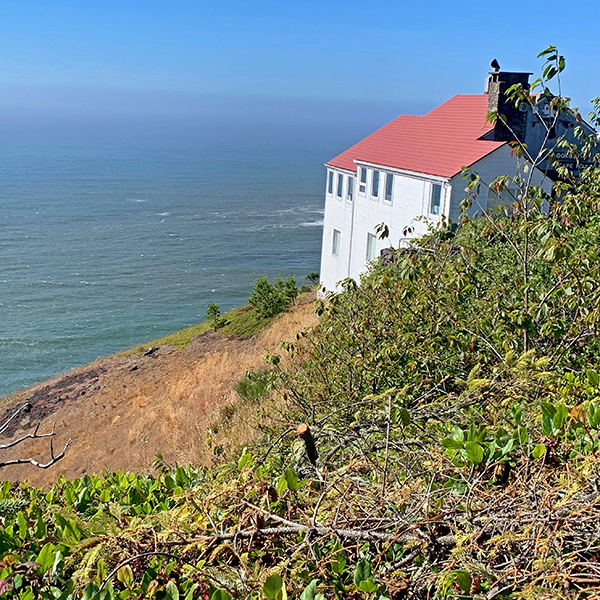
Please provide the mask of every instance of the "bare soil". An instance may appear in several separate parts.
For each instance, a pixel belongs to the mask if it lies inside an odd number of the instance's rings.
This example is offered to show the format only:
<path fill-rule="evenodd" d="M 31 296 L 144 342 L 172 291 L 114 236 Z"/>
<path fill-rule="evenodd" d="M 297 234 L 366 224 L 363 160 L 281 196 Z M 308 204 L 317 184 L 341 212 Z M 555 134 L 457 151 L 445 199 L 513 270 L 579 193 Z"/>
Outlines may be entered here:
<path fill-rule="evenodd" d="M 194 462 L 209 463 L 213 455 L 209 445 L 209 428 L 219 416 L 219 411 L 236 401 L 234 386 L 248 370 L 266 367 L 263 355 L 278 352 L 277 343 L 282 340 L 292 341 L 296 333 L 317 323 L 313 302 L 311 297 L 279 317 L 269 328 L 249 339 L 226 337 L 214 331 L 207 332 L 193 339 L 189 346 L 181 350 L 168 346 L 160 346 L 147 355 L 116 356 L 100 359 L 92 364 L 15 394 L 3 400 L 4 422 L 19 408 L 24 407 L 0 437 L 0 445 L 30 433 L 39 425 L 39 433 L 57 431 L 52 442 L 57 455 L 68 440 L 72 440 L 64 458 L 45 471 L 30 464 L 4 467 L 1 478 L 15 481 L 26 480 L 35 485 L 47 486 L 63 475 L 70 479 L 107 470 L 148 471 L 157 452 L 161 452 L 167 462 L 183 464 Z M 13 448 L 1 450 L 0 461 L 30 457 L 45 463 L 50 459 L 49 437 L 26 441 Z M 236 435 L 252 435 L 256 430 L 249 424 L 240 434 L 239 426 Z"/>

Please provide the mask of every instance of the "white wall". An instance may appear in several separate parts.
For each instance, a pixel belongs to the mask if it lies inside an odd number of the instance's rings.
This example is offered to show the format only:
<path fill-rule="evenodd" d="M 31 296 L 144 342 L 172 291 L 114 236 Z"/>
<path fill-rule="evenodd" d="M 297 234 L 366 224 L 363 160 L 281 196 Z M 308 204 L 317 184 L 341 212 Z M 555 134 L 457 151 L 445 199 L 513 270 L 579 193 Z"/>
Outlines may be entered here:
<path fill-rule="evenodd" d="M 439 221 L 449 208 L 450 184 L 446 179 L 416 174 L 408 174 L 388 169 L 367 166 L 367 188 L 364 194 L 359 193 L 359 182 L 355 178 L 353 201 L 347 200 L 346 189 L 348 172 L 328 169 L 334 172 L 333 194 L 328 194 L 327 182 L 321 267 L 321 284 L 328 290 L 338 289 L 337 283 L 348 277 L 358 280 L 367 267 L 367 234 L 375 234 L 375 227 L 382 222 L 388 226 L 390 234 L 388 239 L 376 241 L 376 257 L 385 248 L 391 245 L 397 249 L 402 240 L 424 234 L 429 224 Z M 431 183 L 442 184 L 441 215 L 429 214 Z M 385 200 L 386 182 L 386 172 L 394 175 L 391 201 Z M 380 171 L 379 197 L 372 196 L 373 170 Z M 332 255 L 333 235 L 334 229 L 340 231 L 340 247 L 338 256 Z M 344 173 L 344 192 L 342 200 L 337 197 L 337 177 L 339 172 Z M 428 220 L 414 220 L 426 214 Z"/>

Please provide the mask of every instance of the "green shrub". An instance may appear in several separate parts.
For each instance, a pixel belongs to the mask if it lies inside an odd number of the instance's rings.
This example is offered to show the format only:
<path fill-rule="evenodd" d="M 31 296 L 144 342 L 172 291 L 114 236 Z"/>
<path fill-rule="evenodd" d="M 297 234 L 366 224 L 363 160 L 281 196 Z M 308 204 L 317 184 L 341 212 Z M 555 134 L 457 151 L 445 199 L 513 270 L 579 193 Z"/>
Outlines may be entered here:
<path fill-rule="evenodd" d="M 266 370 L 258 370 L 256 371 L 247 371 L 242 379 L 235 384 L 234 389 L 243 401 L 250 402 L 255 402 L 266 397 L 271 385 L 271 379 L 270 372 Z"/>
<path fill-rule="evenodd" d="M 290 275 L 285 282 L 281 276 L 277 277 L 273 285 L 268 281 L 268 277 L 265 275 L 258 279 L 248 300 L 249 304 L 263 317 L 271 317 L 278 314 L 287 308 L 294 302 L 298 295 L 299 291 L 296 285 L 296 278 Z"/>
<path fill-rule="evenodd" d="M 221 316 L 220 307 L 219 305 L 213 303 L 209 303 L 207 310 L 205 314 L 205 318 L 210 321 L 211 325 L 214 329 L 218 329 L 222 327 L 226 324 L 226 320 Z"/>

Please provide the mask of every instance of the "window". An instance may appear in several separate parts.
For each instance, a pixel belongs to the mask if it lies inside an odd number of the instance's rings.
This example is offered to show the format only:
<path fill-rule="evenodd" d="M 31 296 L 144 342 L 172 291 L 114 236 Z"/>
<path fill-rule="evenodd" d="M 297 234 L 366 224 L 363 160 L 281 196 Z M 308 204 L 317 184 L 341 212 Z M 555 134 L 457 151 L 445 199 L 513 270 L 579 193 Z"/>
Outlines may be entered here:
<path fill-rule="evenodd" d="M 392 201 L 393 181 L 393 174 L 389 173 L 386 174 L 385 193 L 385 200 L 390 202 Z"/>
<path fill-rule="evenodd" d="M 360 167 L 360 178 L 359 193 L 364 194 L 366 193 L 367 171 L 368 170 L 364 167 Z"/>
<path fill-rule="evenodd" d="M 430 213 L 436 215 L 440 215 L 441 203 L 441 185 L 436 183 L 432 183 L 431 186 Z"/>
<path fill-rule="evenodd" d="M 336 256 L 339 255 L 339 249 L 340 245 L 341 233 L 339 230 L 334 229 L 333 232 L 332 253 L 332 255 Z"/>
<path fill-rule="evenodd" d="M 366 260 L 369 262 L 375 259 L 376 255 L 376 242 L 377 240 L 375 235 L 371 234 L 367 234 L 367 243 Z"/>
<path fill-rule="evenodd" d="M 372 186 L 372 196 L 376 198 L 378 197 L 379 193 L 379 179 L 380 173 L 377 169 L 373 171 Z"/>
<path fill-rule="evenodd" d="M 338 175 L 337 190 L 337 197 L 341 199 L 343 196 L 343 178 L 344 180 L 343 174 L 339 173 Z"/>
<path fill-rule="evenodd" d="M 327 190 L 329 195 L 332 195 L 333 193 L 333 173 L 332 171 L 328 171 L 328 186 Z"/>
<path fill-rule="evenodd" d="M 347 198 L 350 201 L 354 200 L 353 199 L 353 187 L 354 177 L 352 176 L 348 176 Z"/>

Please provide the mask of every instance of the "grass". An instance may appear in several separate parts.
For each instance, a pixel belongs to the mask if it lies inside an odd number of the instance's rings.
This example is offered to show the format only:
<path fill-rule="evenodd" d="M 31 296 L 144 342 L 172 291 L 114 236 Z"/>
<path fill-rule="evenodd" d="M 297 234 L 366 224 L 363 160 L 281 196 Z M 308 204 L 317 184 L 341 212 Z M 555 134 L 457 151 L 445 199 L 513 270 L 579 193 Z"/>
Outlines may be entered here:
<path fill-rule="evenodd" d="M 274 317 L 267 318 L 261 317 L 249 304 L 224 313 L 221 318 L 225 321 L 225 325 L 216 331 L 227 336 L 238 336 L 244 338 L 249 338 L 263 330 L 273 321 Z M 151 341 L 123 352 L 119 356 L 126 356 L 134 354 L 143 354 L 152 346 L 169 345 L 181 349 L 188 346 L 193 338 L 213 329 L 210 321 L 206 321 Z"/>

